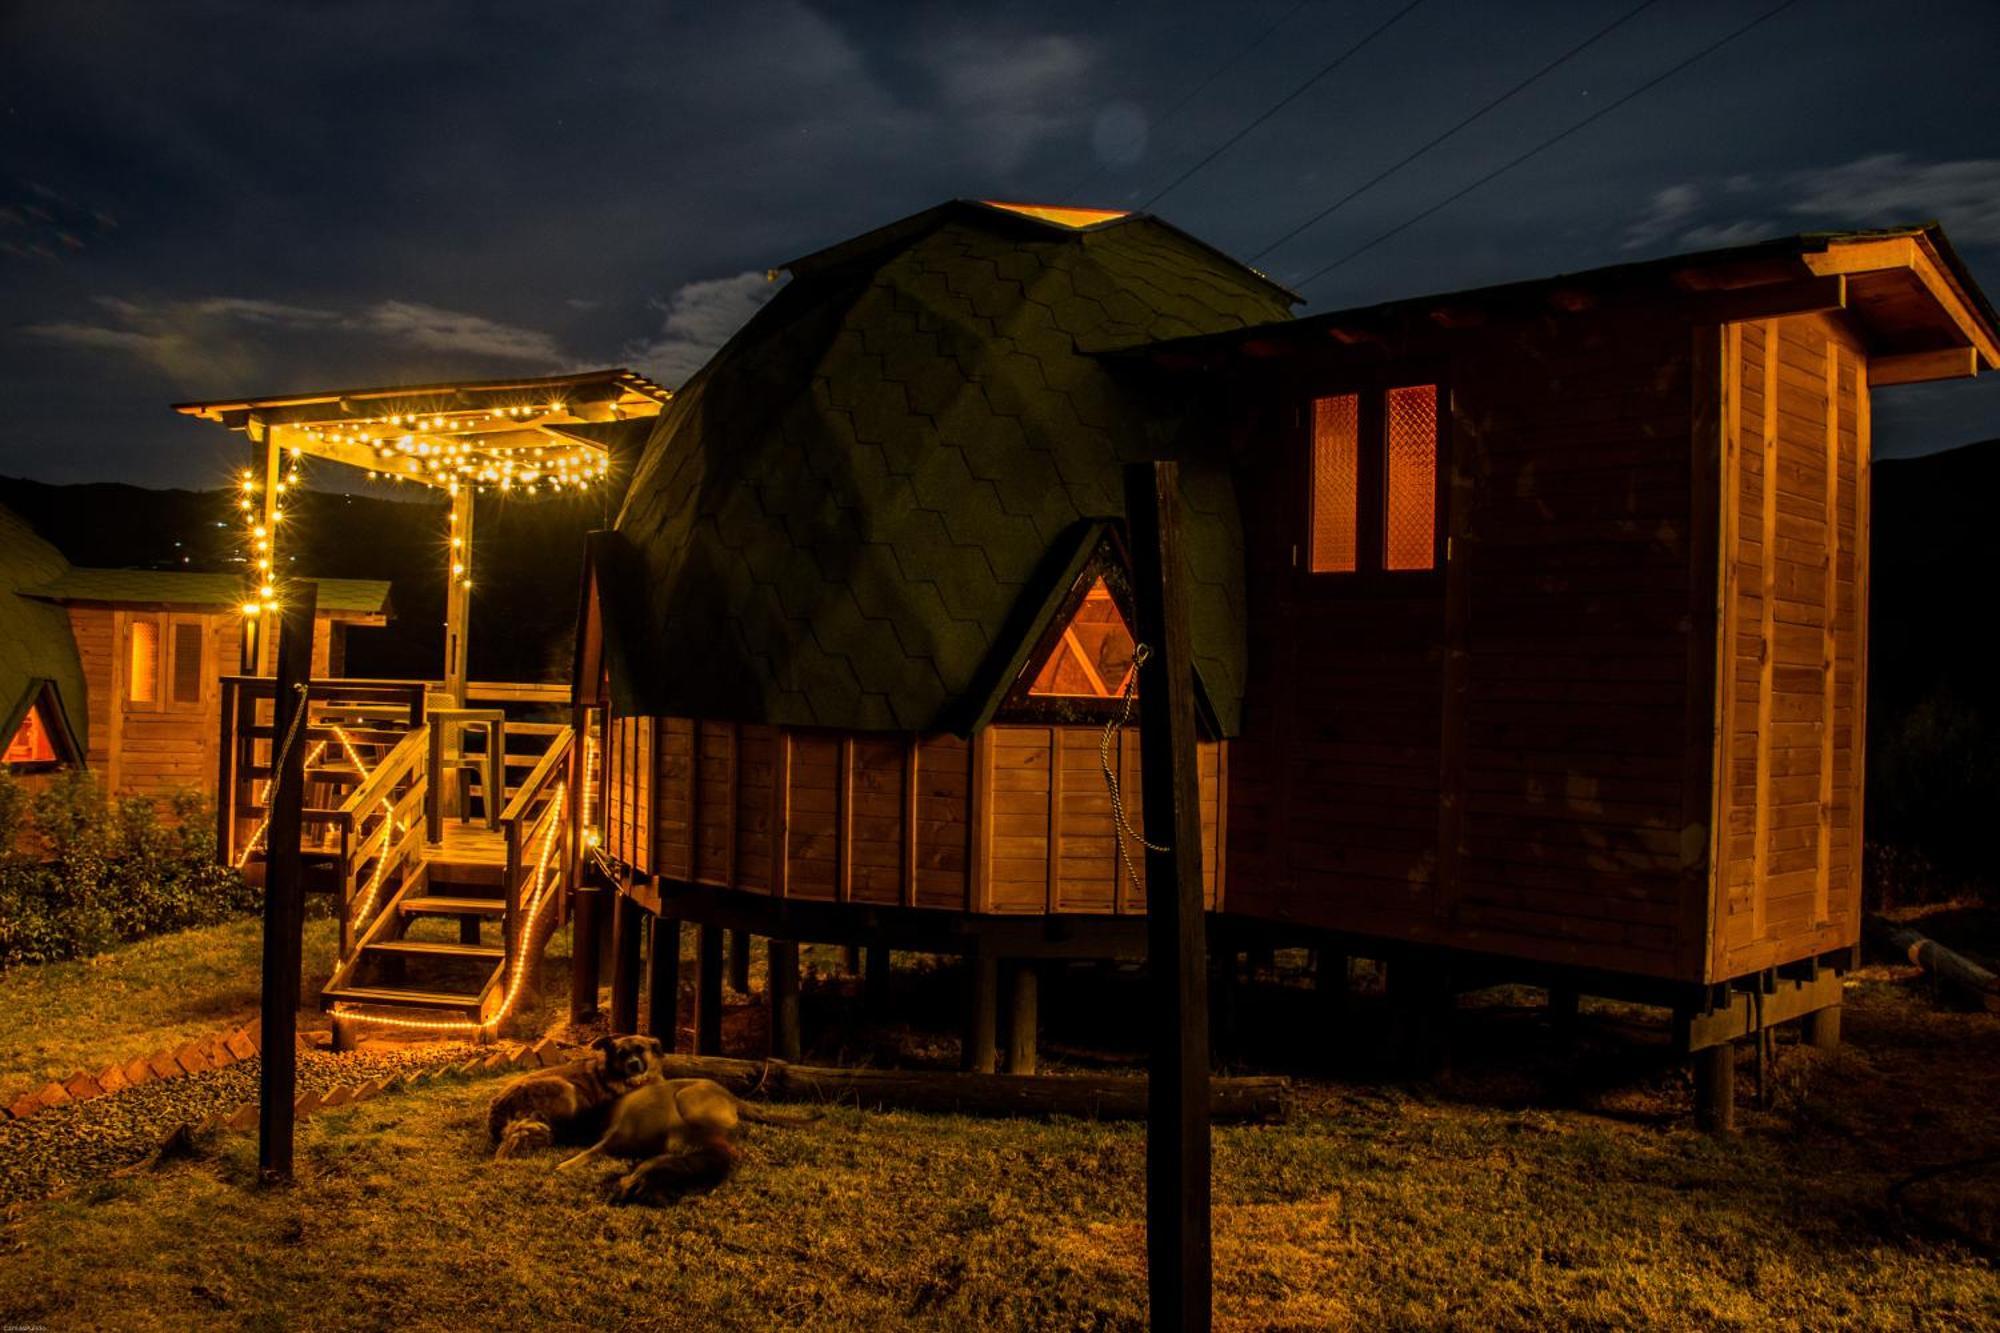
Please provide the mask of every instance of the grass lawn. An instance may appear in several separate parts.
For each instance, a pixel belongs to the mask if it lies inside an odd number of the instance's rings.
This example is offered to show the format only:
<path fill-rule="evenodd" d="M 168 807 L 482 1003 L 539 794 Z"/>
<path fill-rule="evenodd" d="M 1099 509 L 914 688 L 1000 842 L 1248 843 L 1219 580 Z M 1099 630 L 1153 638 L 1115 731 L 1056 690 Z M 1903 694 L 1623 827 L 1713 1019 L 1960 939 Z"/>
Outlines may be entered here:
<path fill-rule="evenodd" d="M 133 943 L 90 959 L 15 968 L 0 973 L 0 1092 L 97 1070 L 216 1033 L 255 1016 L 259 1003 L 261 919 L 252 917 Z M 336 923 L 322 919 L 307 922 L 305 942 L 306 973 L 319 979 L 329 975 L 335 946 Z"/>
<path fill-rule="evenodd" d="M 1658 1033 L 1618 1006 L 1587 1006 L 1583 1077 L 1558 1079 L 1539 1011 L 1503 995 L 1463 1010 L 1453 1078 L 1438 1088 L 1390 1082 L 1352 1052 L 1341 1078 L 1302 1077 L 1296 1111 L 1284 1125 L 1219 1128 L 1216 1138 L 1216 1305 L 1220 1327 L 1973 1327 L 2000 1324 L 1995 1255 L 2000 1145 L 2000 1020 L 1937 1010 L 1905 974 L 1876 969 L 1849 987 L 1846 1048 L 1831 1057 L 1786 1044 L 1769 1112 L 1742 1108 L 1743 1134 L 1718 1142 L 1690 1131 L 1685 1077 L 1651 1053 Z M 1130 1327 L 1144 1319 L 1143 1132 L 1135 1125 L 989 1121 L 841 1109 L 809 1128 L 753 1130 L 739 1177 L 712 1194 L 659 1210 L 602 1204 L 603 1169 L 553 1176 L 553 1154 L 494 1164 L 483 1138 L 491 1082 L 432 1086 L 314 1117 L 300 1131 L 300 1181 L 289 1189 L 255 1189 L 250 1136 L 216 1135 L 194 1160 L 12 1210 L 0 1242 L 0 1313 L 8 1323 L 71 1327 L 959 1327 Z M 819 992 L 822 1044 L 839 1034 L 837 985 Z M 1281 1023 L 1288 996 L 1274 992 L 1256 1018 Z"/>

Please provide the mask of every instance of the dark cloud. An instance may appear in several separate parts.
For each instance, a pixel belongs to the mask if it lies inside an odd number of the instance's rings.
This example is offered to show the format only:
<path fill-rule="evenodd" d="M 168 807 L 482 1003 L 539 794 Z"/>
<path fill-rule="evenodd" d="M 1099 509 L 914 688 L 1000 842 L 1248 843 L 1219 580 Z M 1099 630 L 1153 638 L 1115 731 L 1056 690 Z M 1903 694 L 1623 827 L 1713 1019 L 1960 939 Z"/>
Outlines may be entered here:
<path fill-rule="evenodd" d="M 1152 195 L 1398 7 L 1395 1 L 1087 6 L 1032 0 L 998 6 L 786 0 L 582 9 L 494 0 L 355 0 L 335 6 L 112 0 L 88 5 L 0 6 L 0 397 L 0 471 L 187 484 L 211 479 L 240 444 L 164 409 L 174 399 L 634 362 L 679 381 L 770 293 L 762 275 L 791 258 L 953 195 L 1129 205 Z M 1986 67 L 2000 39 L 2000 8 L 1981 0 L 1886 8 L 1860 0 L 1810 0 L 1538 158 L 1314 283 L 1314 309 L 1516 278 L 1779 231 L 1942 216 L 1975 272 L 2000 285 L 1990 125 L 2000 94 Z M 1579 0 L 1484 6 L 1432 0 L 1163 200 L 1163 215 L 1230 251 L 1249 256 L 1604 25 L 1603 7 Z M 1744 21 L 1734 0 L 1662 4 L 1259 262 L 1294 282 L 1630 89 Z M 2000 397 L 1981 384 L 1889 401 L 1878 415 L 1885 452 L 1937 447 L 2000 431 Z"/>

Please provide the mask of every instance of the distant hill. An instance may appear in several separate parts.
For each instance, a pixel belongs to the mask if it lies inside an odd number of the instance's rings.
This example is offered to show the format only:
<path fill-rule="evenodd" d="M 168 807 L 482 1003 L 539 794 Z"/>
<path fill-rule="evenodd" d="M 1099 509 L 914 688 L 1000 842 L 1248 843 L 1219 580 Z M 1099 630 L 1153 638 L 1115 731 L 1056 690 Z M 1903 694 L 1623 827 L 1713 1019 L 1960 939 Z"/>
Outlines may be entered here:
<path fill-rule="evenodd" d="M 1940 884 L 2000 884 L 2000 857 L 1993 854 L 1991 824 L 2000 814 L 2000 659 L 1996 659 L 1995 607 L 2000 607 L 2000 440 L 1990 440 L 1919 458 L 1878 461 L 1874 466 L 1869 661 L 1868 833 L 1871 839 L 1915 854 L 1938 870 Z"/>
<path fill-rule="evenodd" d="M 474 679 L 531 680 L 567 679 L 585 533 L 609 523 L 605 495 L 526 501 L 481 498 L 476 509 L 470 668 Z M 289 507 L 286 524 L 293 571 L 327 576 L 390 579 L 396 617 L 385 630 L 358 630 L 349 637 L 348 671 L 361 676 L 430 677 L 441 672 L 445 570 L 445 511 L 442 499 L 408 502 L 307 491 Z M 0 477 L 0 503 L 22 515 L 75 565 L 233 572 L 242 568 L 234 494 L 217 491 L 152 490 L 116 483 L 56 485 Z"/>

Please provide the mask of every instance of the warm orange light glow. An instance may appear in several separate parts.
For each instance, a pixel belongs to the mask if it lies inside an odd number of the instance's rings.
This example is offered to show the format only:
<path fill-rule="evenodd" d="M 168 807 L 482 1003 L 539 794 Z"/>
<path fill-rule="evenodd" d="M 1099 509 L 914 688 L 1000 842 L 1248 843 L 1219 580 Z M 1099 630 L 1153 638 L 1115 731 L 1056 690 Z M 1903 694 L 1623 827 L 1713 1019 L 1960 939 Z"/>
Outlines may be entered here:
<path fill-rule="evenodd" d="M 1391 388 L 1386 395 L 1387 422 L 1386 517 L 1384 533 L 1384 568 L 1391 570 L 1427 570 L 1435 567 L 1437 455 L 1438 451 L 1438 407 L 1436 386 L 1427 384 Z"/>
<path fill-rule="evenodd" d="M 1074 229 L 1081 229 L 1128 216 L 1126 211 L 1006 202 L 995 200 L 982 200 L 986 205 Z"/>
<path fill-rule="evenodd" d="M 1309 569 L 1314 573 L 1351 572 L 1357 568 L 1357 509 L 1359 462 L 1358 395 L 1348 394 L 1316 399 L 1313 414 L 1312 493 Z"/>
<path fill-rule="evenodd" d="M 29 709 L 9 743 L 0 761 L 10 765 L 42 763 L 53 763 L 57 758 L 49 731 L 44 723 L 38 705 Z"/>
<path fill-rule="evenodd" d="M 1076 613 L 1029 688 L 1030 697 L 1117 698 L 1122 694 L 1132 670 L 1134 639 L 1102 577 L 1098 578 L 1087 592 Z"/>
<path fill-rule="evenodd" d="M 131 625 L 127 696 L 129 703 L 152 704 L 158 700 L 158 665 L 159 651 L 157 623 L 151 620 L 134 620 Z"/>

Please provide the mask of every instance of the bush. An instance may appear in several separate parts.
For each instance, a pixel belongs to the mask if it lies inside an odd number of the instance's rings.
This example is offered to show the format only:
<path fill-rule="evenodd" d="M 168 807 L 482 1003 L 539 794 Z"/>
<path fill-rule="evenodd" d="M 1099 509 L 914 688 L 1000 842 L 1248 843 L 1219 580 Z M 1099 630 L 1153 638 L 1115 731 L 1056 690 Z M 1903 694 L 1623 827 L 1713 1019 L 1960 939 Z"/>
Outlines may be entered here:
<path fill-rule="evenodd" d="M 199 793 L 179 792 L 170 799 L 171 820 L 163 820 L 155 803 L 143 798 L 108 799 L 88 771 L 66 770 L 32 793 L 8 772 L 0 769 L 0 967 L 88 956 L 123 941 L 222 921 L 258 909 L 261 896 L 233 869 L 216 863 L 212 808 Z"/>

